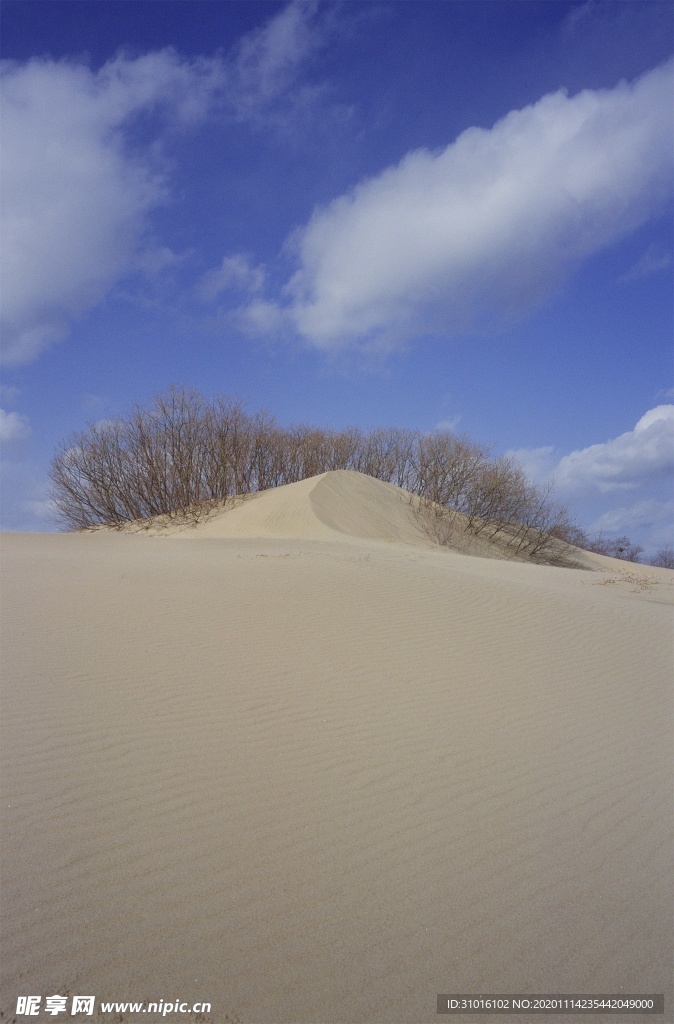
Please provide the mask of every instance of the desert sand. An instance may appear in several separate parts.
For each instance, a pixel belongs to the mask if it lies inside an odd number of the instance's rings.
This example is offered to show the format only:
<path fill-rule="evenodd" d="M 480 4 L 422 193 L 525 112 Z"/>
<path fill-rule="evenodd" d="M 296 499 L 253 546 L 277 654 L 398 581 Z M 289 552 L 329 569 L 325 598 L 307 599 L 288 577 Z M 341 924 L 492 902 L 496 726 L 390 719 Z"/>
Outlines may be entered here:
<path fill-rule="evenodd" d="M 674 1021 L 672 815 L 674 573 L 585 555 L 584 568 L 562 568 L 478 557 L 434 546 L 395 487 L 342 471 L 261 494 L 191 526 L 54 535 L 4 534 L 1 539 L 2 815 L 2 1020 L 13 1020 L 19 995 L 84 994 L 103 1000 L 207 1001 L 213 1024 L 493 1021 L 500 1017 L 437 1017 L 437 993 L 665 993 L 665 1022 Z M 107 1014 L 104 1020 L 154 1020 L 154 1015 Z"/>

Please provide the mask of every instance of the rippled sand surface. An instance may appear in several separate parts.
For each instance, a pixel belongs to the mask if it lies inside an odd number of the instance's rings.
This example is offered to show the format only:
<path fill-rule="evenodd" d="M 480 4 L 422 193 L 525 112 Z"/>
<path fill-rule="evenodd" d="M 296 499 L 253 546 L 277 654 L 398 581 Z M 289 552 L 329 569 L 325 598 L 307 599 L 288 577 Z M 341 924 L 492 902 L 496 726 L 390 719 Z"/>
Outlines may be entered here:
<path fill-rule="evenodd" d="M 2 1011 L 11 1021 L 20 994 L 81 993 L 102 999 L 210 1001 L 212 1024 L 334 1024 L 435 1022 L 438 992 L 664 992 L 672 1012 L 672 636 L 673 572 L 599 560 L 593 572 L 488 560 L 430 547 L 391 488 L 350 474 L 330 474 L 256 499 L 188 531 L 151 534 L 2 535 Z"/>

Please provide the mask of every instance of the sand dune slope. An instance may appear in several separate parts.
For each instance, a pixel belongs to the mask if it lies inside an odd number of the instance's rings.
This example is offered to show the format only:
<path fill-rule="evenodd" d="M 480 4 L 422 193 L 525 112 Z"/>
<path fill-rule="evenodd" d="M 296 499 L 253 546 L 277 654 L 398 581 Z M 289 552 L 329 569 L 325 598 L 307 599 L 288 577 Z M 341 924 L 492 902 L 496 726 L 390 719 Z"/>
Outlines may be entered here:
<path fill-rule="evenodd" d="M 150 526 L 149 532 L 190 538 L 279 537 L 302 539 L 343 540 L 347 537 L 428 546 L 432 543 L 414 511 L 411 496 L 397 487 L 354 471 L 338 470 L 269 490 L 252 494 L 234 507 L 214 511 L 194 528 L 173 524 Z"/>
<path fill-rule="evenodd" d="M 422 509 L 418 497 L 390 484 L 355 471 L 337 470 L 298 482 L 230 499 L 222 506 L 216 505 L 196 518 L 171 518 L 164 516 L 132 522 L 122 527 L 121 532 L 185 539 L 275 538 L 394 543 L 426 548 L 442 546 L 467 554 L 496 558 L 513 558 L 501 539 L 472 534 L 463 524 L 466 517 L 459 515 L 450 527 L 446 522 L 439 523 L 429 512 Z M 610 569 L 614 561 L 567 545 L 565 563 L 591 569 Z"/>
<path fill-rule="evenodd" d="M 11 1021 L 19 994 L 83 993 L 102 999 L 210 1001 L 212 1023 L 433 1022 L 438 992 L 665 992 L 672 1017 L 672 574 L 633 567 L 595 573 L 479 559 L 402 543 L 365 542 L 369 529 L 384 540 L 395 527 L 370 520 L 332 480 L 294 485 L 316 518 L 295 524 L 295 538 L 245 535 L 244 511 L 262 517 L 247 530 L 263 529 L 263 497 L 239 508 L 241 536 L 223 540 L 210 519 L 186 543 L 115 533 L 2 536 L 2 1010 Z"/>

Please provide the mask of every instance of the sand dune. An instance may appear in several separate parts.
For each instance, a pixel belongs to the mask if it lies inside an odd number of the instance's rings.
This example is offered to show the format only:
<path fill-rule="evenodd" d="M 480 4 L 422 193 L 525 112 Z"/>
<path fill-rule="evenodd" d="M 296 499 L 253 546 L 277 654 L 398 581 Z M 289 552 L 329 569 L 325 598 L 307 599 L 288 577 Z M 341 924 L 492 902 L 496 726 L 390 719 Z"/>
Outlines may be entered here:
<path fill-rule="evenodd" d="M 231 499 L 223 505 L 204 510 L 196 522 L 193 517 L 178 519 L 162 516 L 130 523 L 120 529 L 125 532 L 184 539 L 227 538 L 289 538 L 306 540 L 377 541 L 428 548 L 447 547 L 465 554 L 512 560 L 512 554 L 500 538 L 490 539 L 485 535 L 475 536 L 462 525 L 466 518 L 459 514 L 453 526 L 439 525 L 432 515 L 423 509 L 417 496 L 392 485 L 354 471 L 338 470 L 284 486 Z M 578 567 L 591 568 L 610 568 L 612 560 L 605 562 L 601 556 L 568 546 L 566 561 Z"/>
<path fill-rule="evenodd" d="M 19 994 L 81 993 L 111 1000 L 210 1001 L 209 1022 L 340 1024 L 371 1021 L 404 1024 L 435 1020 L 438 992 L 665 992 L 667 1020 L 673 1020 L 672 959 L 672 573 L 602 559 L 594 572 L 482 559 L 431 547 L 401 494 L 386 485 L 340 472 L 260 495 L 189 530 L 174 527 L 166 537 L 120 533 L 2 536 L 2 1019 L 12 1020 Z"/>
<path fill-rule="evenodd" d="M 353 471 L 341 470 L 327 473 L 295 483 L 250 495 L 226 509 L 215 509 L 195 528 L 162 519 L 143 523 L 141 528 L 149 533 L 203 539 L 207 538 L 264 537 L 329 540 L 343 540 L 347 537 L 426 546 L 432 546 L 432 541 L 414 511 L 419 505 L 411 495 L 397 487 Z"/>

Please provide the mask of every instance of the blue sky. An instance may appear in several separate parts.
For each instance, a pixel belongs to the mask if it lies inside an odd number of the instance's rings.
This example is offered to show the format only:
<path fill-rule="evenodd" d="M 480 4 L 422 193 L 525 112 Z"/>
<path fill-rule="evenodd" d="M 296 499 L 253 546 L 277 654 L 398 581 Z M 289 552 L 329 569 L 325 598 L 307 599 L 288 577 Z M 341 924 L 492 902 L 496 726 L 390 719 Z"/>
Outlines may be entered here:
<path fill-rule="evenodd" d="M 303 422 L 332 427 L 401 425 L 428 431 L 447 426 L 502 453 L 515 453 L 535 481 L 556 480 L 556 495 L 586 530 L 628 535 L 652 553 L 672 541 L 674 445 L 673 300 L 673 8 L 669 2 L 517 0 L 278 3 L 160 0 L 4 0 L 2 18 L 2 524 L 4 529 L 49 530 L 48 463 L 58 443 L 90 422 L 122 416 L 174 382 L 241 399 L 251 412 L 266 408 L 283 424 Z"/>

